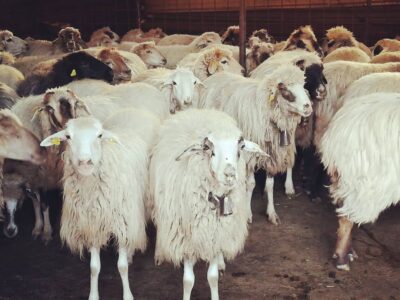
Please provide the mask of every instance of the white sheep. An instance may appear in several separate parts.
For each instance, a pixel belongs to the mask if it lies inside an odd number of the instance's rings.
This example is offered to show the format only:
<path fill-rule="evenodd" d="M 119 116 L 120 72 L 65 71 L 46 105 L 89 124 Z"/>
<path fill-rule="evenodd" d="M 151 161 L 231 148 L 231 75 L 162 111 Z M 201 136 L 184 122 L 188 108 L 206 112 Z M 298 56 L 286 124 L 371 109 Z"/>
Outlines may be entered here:
<path fill-rule="evenodd" d="M 322 64 L 322 60 L 316 53 L 307 51 L 302 49 L 296 49 L 291 51 L 281 51 L 275 54 L 266 60 L 258 66 L 251 72 L 250 77 L 255 78 L 261 79 L 272 72 L 278 67 L 282 65 L 289 64 L 296 65 L 304 69 L 314 64 Z"/>
<path fill-rule="evenodd" d="M 192 101 L 195 96 L 196 89 L 202 84 L 201 80 L 194 75 L 193 72 L 185 68 L 179 68 L 172 70 L 161 68 L 151 69 L 138 75 L 133 81 L 136 82 L 141 82 L 149 84 L 155 87 L 162 92 L 169 106 L 170 113 L 175 113 L 175 111 L 184 109 L 192 105 Z"/>
<path fill-rule="evenodd" d="M 371 64 L 345 61 L 338 61 L 325 64 L 324 67 L 324 74 L 328 83 L 327 83 L 326 88 L 327 94 L 324 100 L 315 104 L 315 120 L 314 143 L 318 151 L 321 138 L 325 131 L 331 119 L 336 111 L 335 107 L 337 102 L 344 93 L 351 83 L 360 78 L 371 73 L 388 72 L 400 72 L 400 63 Z"/>
<path fill-rule="evenodd" d="M 324 59 L 324 63 L 326 63 L 336 61 L 351 61 L 369 63 L 371 58 L 364 52 L 364 51 L 357 47 L 341 47 L 334 50 L 327 55 Z"/>
<path fill-rule="evenodd" d="M 27 42 L 16 36 L 10 31 L 8 30 L 0 30 L 0 47 L 1 51 L 6 51 L 17 57 L 23 54 L 27 51 Z"/>
<path fill-rule="evenodd" d="M 128 261 L 136 250 L 144 251 L 147 243 L 144 201 L 148 177 L 148 163 L 151 144 L 147 142 L 149 136 L 155 137 L 158 130 L 159 122 L 156 117 L 146 111 L 130 109 L 116 113 L 106 120 L 103 125 L 93 117 L 83 117 L 69 120 L 65 129 L 42 140 L 41 146 L 47 146 L 57 145 L 62 141 L 67 141 L 64 157 L 64 170 L 63 183 L 64 195 L 60 233 L 61 240 L 66 243 L 72 252 L 83 255 L 84 251 L 89 251 L 91 256 L 90 266 L 91 270 L 91 279 L 89 300 L 99 300 L 98 283 L 98 278 L 100 270 L 100 249 L 106 246 L 112 237 L 119 253 L 118 267 L 123 287 L 123 300 L 129 300 L 134 299 L 129 286 L 128 267 Z"/>
<path fill-rule="evenodd" d="M 160 46 L 156 45 L 156 47 L 167 60 L 165 67 L 170 68 L 175 68 L 179 61 L 183 59 L 187 55 L 191 53 L 198 52 L 209 45 L 214 44 L 221 44 L 221 38 L 217 33 L 213 32 L 206 32 L 201 35 L 195 39 L 188 45 L 178 45 Z"/>
<path fill-rule="evenodd" d="M 0 64 L 9 65 L 13 65 L 15 62 L 15 57 L 12 53 L 4 51 L 0 51 Z"/>
<path fill-rule="evenodd" d="M 157 45 L 177 45 L 175 44 L 183 45 L 187 45 L 191 43 L 194 39 L 198 37 L 197 35 L 181 34 L 174 34 L 161 38 L 157 43 Z"/>
<path fill-rule="evenodd" d="M 130 42 L 124 42 L 118 45 L 118 49 L 132 53 L 137 55 L 146 65 L 146 66 L 150 68 L 155 67 L 162 67 L 166 65 L 167 60 L 156 47 L 155 43 L 153 41 L 149 42 L 144 42 L 140 43 Z"/>
<path fill-rule="evenodd" d="M 195 75 L 201 80 L 204 80 L 208 77 L 218 72 L 225 71 L 230 72 L 236 74 L 243 74 L 244 71 L 242 66 L 235 60 L 231 51 L 223 48 L 221 45 L 215 45 L 209 49 L 196 53 L 192 53 L 186 56 L 179 62 L 178 66 L 185 67 L 191 69 Z"/>
<path fill-rule="evenodd" d="M 400 93 L 372 93 L 353 100 L 342 107 L 333 118 L 326 132 L 322 138 L 320 147 L 322 160 L 331 178 L 330 191 L 334 202 L 338 207 L 337 211 L 339 219 L 338 236 L 334 256 L 337 260 L 337 268 L 349 271 L 349 262 L 354 258 L 355 253 L 351 245 L 351 232 L 354 223 L 362 224 L 376 221 L 380 213 L 389 207 L 398 203 L 400 198 L 399 174 L 400 162 L 399 152 L 400 138 L 399 134 L 400 116 Z"/>
<path fill-rule="evenodd" d="M 147 110 L 153 113 L 162 120 L 166 118 L 169 114 L 169 104 L 165 101 L 164 96 L 158 89 L 148 84 L 139 82 L 137 83 L 127 83 L 113 86 L 98 80 L 92 80 L 88 79 L 72 82 L 64 87 L 66 87 L 71 90 L 79 97 L 91 96 L 94 102 L 91 110 L 95 110 L 102 115 L 110 114 L 109 107 L 104 102 L 110 102 L 120 108 L 129 107 L 134 107 Z M 103 102 L 104 104 L 95 105 L 96 99 Z M 96 117 L 98 116 L 93 112 Z M 100 100 L 105 98 L 105 100 Z"/>
<path fill-rule="evenodd" d="M 0 82 L 1 82 L 7 85 L 11 88 L 15 90 L 16 90 L 18 86 L 25 78 L 23 74 L 17 69 L 11 66 L 7 65 L 0 65 Z"/>
<path fill-rule="evenodd" d="M 159 139 L 153 150 L 150 168 L 150 193 L 154 203 L 153 217 L 157 230 L 155 257 L 155 263 L 170 262 L 176 266 L 184 265 L 183 286 L 183 300 L 189 300 L 195 277 L 192 269 L 197 261 L 202 260 L 209 263 L 207 277 L 211 290 L 211 300 L 218 300 L 218 269 L 224 269 L 224 259 L 231 260 L 243 249 L 248 232 L 247 223 L 248 213 L 245 199 L 246 191 L 246 168 L 244 152 L 250 151 L 265 155 L 258 145 L 243 139 L 235 121 L 224 113 L 212 110 L 204 110 L 190 109 L 177 114 L 165 121 L 160 132 Z"/>
<path fill-rule="evenodd" d="M 303 86 L 305 82 L 303 71 L 292 65 L 287 65 L 278 68 L 262 80 L 247 78 L 224 72 L 213 75 L 204 81 L 206 88 L 202 93 L 199 107 L 220 109 L 236 119 L 246 138 L 251 140 L 260 145 L 262 149 L 270 155 L 271 159 L 262 159 L 257 162 L 258 166 L 263 168 L 267 171 L 266 189 L 268 198 L 267 213 L 269 220 L 276 225 L 279 220 L 274 208 L 273 195 L 274 176 L 294 166 L 295 146 L 295 130 L 302 116 L 307 117 L 313 112 L 310 100 Z M 253 189 L 255 183 L 252 169 L 248 175 L 249 191 Z M 293 187 L 288 186 L 292 181 L 289 174 L 285 186 L 286 190 L 290 191 Z M 250 206 L 251 193 L 248 194 L 248 201 Z"/>

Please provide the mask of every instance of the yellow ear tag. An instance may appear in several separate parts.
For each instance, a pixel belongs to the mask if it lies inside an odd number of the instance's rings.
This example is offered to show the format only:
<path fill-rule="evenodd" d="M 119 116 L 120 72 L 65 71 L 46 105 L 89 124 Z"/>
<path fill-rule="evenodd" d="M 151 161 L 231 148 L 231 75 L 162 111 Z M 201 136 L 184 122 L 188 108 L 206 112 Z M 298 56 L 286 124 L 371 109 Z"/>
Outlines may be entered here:
<path fill-rule="evenodd" d="M 77 76 L 77 73 L 75 69 L 72 69 L 71 74 L 70 72 L 70 77 L 74 77 Z"/>
<path fill-rule="evenodd" d="M 268 99 L 271 104 L 273 101 L 274 101 L 276 93 L 275 94 L 271 94 L 269 97 L 269 99 Z"/>
<path fill-rule="evenodd" d="M 55 137 L 51 139 L 51 142 L 52 144 L 57 146 L 60 145 L 61 141 L 61 139 L 57 137 Z"/>

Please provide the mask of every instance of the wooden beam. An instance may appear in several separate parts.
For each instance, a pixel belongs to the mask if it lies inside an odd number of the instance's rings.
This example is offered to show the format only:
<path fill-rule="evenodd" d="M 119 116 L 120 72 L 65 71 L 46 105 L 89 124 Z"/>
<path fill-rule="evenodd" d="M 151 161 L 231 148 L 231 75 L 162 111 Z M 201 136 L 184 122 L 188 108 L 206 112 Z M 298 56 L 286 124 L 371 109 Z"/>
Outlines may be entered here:
<path fill-rule="evenodd" d="M 240 57 L 240 63 L 246 71 L 246 46 L 245 48 L 246 40 L 246 5 L 245 0 L 240 0 L 240 7 L 239 28 L 239 37 Z"/>

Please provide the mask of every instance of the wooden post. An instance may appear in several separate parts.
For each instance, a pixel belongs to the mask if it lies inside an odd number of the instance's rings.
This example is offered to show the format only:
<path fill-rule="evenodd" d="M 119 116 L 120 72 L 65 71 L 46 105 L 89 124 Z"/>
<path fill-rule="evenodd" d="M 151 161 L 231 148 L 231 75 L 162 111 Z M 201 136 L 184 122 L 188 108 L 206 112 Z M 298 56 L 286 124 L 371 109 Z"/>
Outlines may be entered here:
<path fill-rule="evenodd" d="M 245 0 L 240 0 L 240 6 L 239 31 L 239 37 L 240 57 L 240 63 L 244 68 L 246 72 L 246 46 L 245 48 L 246 40 L 246 5 Z"/>

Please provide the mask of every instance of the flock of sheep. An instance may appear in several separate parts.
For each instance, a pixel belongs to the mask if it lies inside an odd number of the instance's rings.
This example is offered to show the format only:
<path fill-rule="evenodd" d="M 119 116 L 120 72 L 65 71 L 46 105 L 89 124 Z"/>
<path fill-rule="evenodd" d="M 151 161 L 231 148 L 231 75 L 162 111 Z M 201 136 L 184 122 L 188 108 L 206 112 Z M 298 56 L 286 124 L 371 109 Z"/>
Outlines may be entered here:
<path fill-rule="evenodd" d="M 12 238 L 19 231 L 14 219 L 15 212 L 24 197 L 32 198 L 36 220 L 32 234 L 48 242 L 52 235 L 49 213 L 49 191 L 60 188 L 63 192 L 60 238 L 73 251 L 81 256 L 90 251 L 91 282 L 89 300 L 99 299 L 98 280 L 100 269 L 100 249 L 112 243 L 119 252 L 118 267 L 123 285 L 123 300 L 133 299 L 128 280 L 128 265 L 136 251 L 144 251 L 147 245 L 146 224 L 153 221 L 157 230 L 155 260 L 157 264 L 167 261 L 177 266 L 184 265 L 183 299 L 189 299 L 195 278 L 192 268 L 199 259 L 209 263 L 207 275 L 213 300 L 218 299 L 218 276 L 225 268 L 225 260 L 231 260 L 243 250 L 252 216 L 250 201 L 255 184 L 254 173 L 259 168 L 266 170 L 267 218 L 274 224 L 280 223 L 273 201 L 274 175 L 286 172 L 285 190 L 288 195 L 295 193 L 292 176 L 296 153 L 301 154 L 307 179 L 306 192 L 315 199 L 320 169 L 310 158 L 316 156 L 321 160 L 331 179 L 330 191 L 339 216 L 338 238 L 334 255 L 339 269 L 349 270 L 349 262 L 358 257 L 351 245 L 351 231 L 354 223 L 374 222 L 383 210 L 399 201 L 400 137 L 400 40 L 383 38 L 370 48 L 357 41 L 351 32 L 340 26 L 328 30 L 320 48 L 310 25 L 298 28 L 284 41 L 278 42 L 264 29 L 255 31 L 248 39 L 246 54 L 246 71 L 239 63 L 238 26 L 230 26 L 222 36 L 214 32 L 207 32 L 198 36 L 182 34 L 167 35 L 157 28 L 146 32 L 134 28 L 121 38 L 108 27 L 94 31 L 88 43 L 82 40 L 79 30 L 69 27 L 62 29 L 55 41 L 20 39 L 7 30 L 0 31 L 0 184 L 0 206 L 4 206 L 4 234 Z"/>

